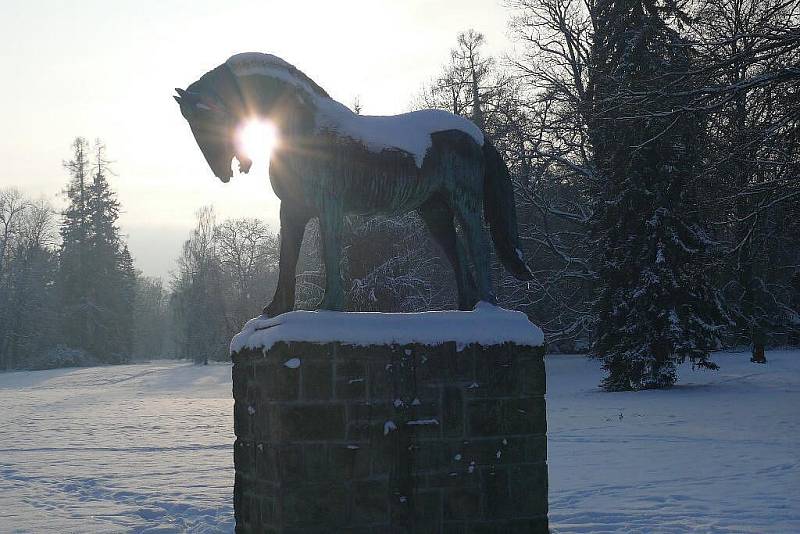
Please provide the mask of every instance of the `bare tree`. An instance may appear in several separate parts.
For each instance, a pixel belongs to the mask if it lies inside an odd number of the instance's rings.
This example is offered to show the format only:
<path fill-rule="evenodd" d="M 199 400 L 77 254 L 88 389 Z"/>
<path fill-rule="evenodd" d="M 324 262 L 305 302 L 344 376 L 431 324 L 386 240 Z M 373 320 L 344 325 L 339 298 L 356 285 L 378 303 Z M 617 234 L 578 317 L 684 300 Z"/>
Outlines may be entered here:
<path fill-rule="evenodd" d="M 708 4 L 697 4 L 689 29 L 694 42 L 698 66 L 689 75 L 697 88 L 686 92 L 687 106 L 709 115 L 704 179 L 715 191 L 699 208 L 706 212 L 723 246 L 725 260 L 722 287 L 735 324 L 734 341 L 752 345 L 754 361 L 764 361 L 764 347 L 771 337 L 790 329 L 797 312 L 793 304 L 792 274 L 799 259 L 796 221 L 800 216 L 799 201 L 797 124 L 800 118 L 797 96 L 800 86 L 800 31 L 800 3 L 796 0 L 725 0 Z"/>
<path fill-rule="evenodd" d="M 523 241 L 534 268 L 535 278 L 525 292 L 511 279 L 504 277 L 503 285 L 510 293 L 507 299 L 528 312 L 545 330 L 552 345 L 556 347 L 563 341 L 573 350 L 576 340 L 587 340 L 593 323 L 590 308 L 592 288 L 596 276 L 589 261 L 591 253 L 588 225 L 592 215 L 591 190 L 596 181 L 587 131 L 591 106 L 591 91 L 587 88 L 592 25 L 586 4 L 578 0 L 510 0 L 506 3 L 513 13 L 510 25 L 516 41 L 521 45 L 517 54 L 506 60 L 515 83 L 515 103 L 518 110 L 503 145 L 514 172 Z"/>
<path fill-rule="evenodd" d="M 229 331 L 236 332 L 244 322 L 262 308 L 274 290 L 277 281 L 278 261 L 278 239 L 263 221 L 251 218 L 229 219 L 216 226 L 214 237 L 217 247 L 222 276 L 225 282 L 226 309 L 228 314 L 226 320 Z"/>
<path fill-rule="evenodd" d="M 31 201 L 14 190 L 2 190 L 0 194 L 0 221 L 2 233 L 2 268 L 0 272 L 0 368 L 26 366 L 31 359 L 41 357 L 55 341 L 56 310 L 53 283 L 55 275 L 56 259 L 55 251 L 56 239 L 55 217 L 52 207 L 44 201 Z"/>
<path fill-rule="evenodd" d="M 20 219 L 23 213 L 29 206 L 29 201 L 23 197 L 22 193 L 17 188 L 7 188 L 0 190 L 0 231 L 3 235 L 0 235 L 0 283 L 2 283 L 2 278 L 7 265 L 7 255 L 10 251 L 12 243 L 19 233 Z"/>
<path fill-rule="evenodd" d="M 345 249 L 346 272 L 349 278 L 349 289 L 347 296 L 350 308 L 363 311 L 412 312 L 453 307 L 455 300 L 455 291 L 449 263 L 441 257 L 441 252 L 430 238 L 428 230 L 416 214 L 407 214 L 401 217 L 389 218 L 380 217 L 354 218 L 349 221 Z"/>
<path fill-rule="evenodd" d="M 180 355 L 198 362 L 207 363 L 209 359 L 219 358 L 226 353 L 226 339 L 228 331 L 225 324 L 227 313 L 222 293 L 221 272 L 217 245 L 214 240 L 216 221 L 215 213 L 212 207 L 206 206 L 197 211 L 197 223 L 189 239 L 184 243 L 182 253 L 178 260 L 178 268 L 172 280 L 172 307 L 175 313 L 176 333 L 176 341 Z"/>

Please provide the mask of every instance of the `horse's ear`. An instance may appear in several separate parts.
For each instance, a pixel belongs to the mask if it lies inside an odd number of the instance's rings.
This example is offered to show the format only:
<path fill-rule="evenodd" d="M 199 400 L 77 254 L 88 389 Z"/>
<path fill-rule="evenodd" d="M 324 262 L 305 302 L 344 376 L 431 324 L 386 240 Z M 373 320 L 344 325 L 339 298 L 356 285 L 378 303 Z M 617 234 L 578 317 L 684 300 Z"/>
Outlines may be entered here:
<path fill-rule="evenodd" d="M 185 119 L 189 120 L 192 116 L 197 100 L 191 93 L 179 88 L 174 88 L 178 95 L 173 95 L 173 97 L 178 104 L 180 108 L 181 113 Z"/>
<path fill-rule="evenodd" d="M 226 113 L 225 106 L 214 97 L 201 92 L 188 91 L 178 88 L 174 88 L 178 96 L 173 95 L 174 100 L 178 103 L 185 118 L 189 119 L 193 115 L 196 110 L 210 111 L 222 114 Z"/>

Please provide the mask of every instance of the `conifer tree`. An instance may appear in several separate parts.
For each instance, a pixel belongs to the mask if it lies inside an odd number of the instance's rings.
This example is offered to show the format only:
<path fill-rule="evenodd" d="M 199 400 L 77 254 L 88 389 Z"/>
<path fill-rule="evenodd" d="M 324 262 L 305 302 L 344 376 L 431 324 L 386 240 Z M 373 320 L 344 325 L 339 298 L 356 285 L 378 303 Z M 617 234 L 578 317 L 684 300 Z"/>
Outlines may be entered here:
<path fill-rule="evenodd" d="M 94 322 L 99 329 L 98 334 L 92 341 L 91 347 L 96 354 L 110 356 L 115 360 L 124 359 L 131 349 L 131 340 L 134 276 L 132 260 L 126 245 L 122 242 L 116 222 L 119 216 L 119 203 L 108 181 L 109 163 L 105 155 L 105 146 L 98 140 L 95 144 L 94 170 L 88 196 L 88 209 L 91 227 L 91 247 L 92 253 L 90 268 L 94 275 L 94 283 L 91 293 L 95 317 Z"/>
<path fill-rule="evenodd" d="M 91 279 L 86 276 L 90 254 L 90 223 L 88 207 L 88 192 L 90 177 L 89 145 L 85 138 L 77 137 L 72 144 L 73 158 L 63 164 L 71 176 L 65 192 L 69 204 L 62 214 L 63 220 L 60 231 L 62 239 L 59 262 L 59 294 L 61 303 L 60 310 L 62 314 L 61 329 L 65 344 L 75 348 L 88 348 L 93 332 L 90 310 Z"/>
<path fill-rule="evenodd" d="M 656 0 L 602 0 L 594 5 L 596 28 L 593 45 L 591 84 L 594 105 L 590 133 L 599 180 L 592 228 L 597 250 L 596 267 L 600 284 L 596 303 L 597 325 L 593 354 L 602 361 L 607 374 L 601 386 L 614 391 L 669 387 L 676 381 L 676 364 L 688 359 L 699 367 L 717 368 L 707 357 L 719 343 L 719 324 L 722 316 L 719 301 L 707 275 L 712 263 L 708 240 L 696 221 L 696 211 L 692 209 L 691 185 L 698 163 L 695 149 L 701 141 L 697 118 L 680 110 L 680 101 L 669 95 L 687 81 L 681 74 L 689 70 L 688 46 L 669 23 L 681 16 L 673 3 Z"/>
<path fill-rule="evenodd" d="M 108 181 L 109 165 L 103 144 L 98 140 L 95 145 L 95 162 L 90 164 L 88 156 L 89 145 L 84 138 L 77 138 L 73 144 L 74 158 L 65 164 L 72 176 L 66 192 L 69 204 L 65 211 L 61 231 L 63 240 L 61 252 L 60 275 L 64 335 L 69 346 L 86 350 L 102 361 L 111 362 L 125 361 L 131 350 L 131 336 L 135 278 L 132 259 L 116 225 L 119 214 L 119 203 Z"/>

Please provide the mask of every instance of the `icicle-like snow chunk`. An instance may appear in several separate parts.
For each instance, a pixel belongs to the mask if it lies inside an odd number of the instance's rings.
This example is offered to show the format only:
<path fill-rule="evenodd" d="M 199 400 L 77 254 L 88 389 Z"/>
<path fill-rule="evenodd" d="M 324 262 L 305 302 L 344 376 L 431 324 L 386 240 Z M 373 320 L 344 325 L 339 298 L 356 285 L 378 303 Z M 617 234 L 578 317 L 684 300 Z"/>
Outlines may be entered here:
<path fill-rule="evenodd" d="M 392 431 L 398 430 L 396 425 L 393 421 L 390 420 L 385 422 L 384 427 L 384 435 L 387 435 Z"/>
<path fill-rule="evenodd" d="M 439 421 L 433 417 L 428 419 L 420 419 L 407 421 L 406 424 L 410 426 L 427 426 L 434 425 L 439 426 Z"/>

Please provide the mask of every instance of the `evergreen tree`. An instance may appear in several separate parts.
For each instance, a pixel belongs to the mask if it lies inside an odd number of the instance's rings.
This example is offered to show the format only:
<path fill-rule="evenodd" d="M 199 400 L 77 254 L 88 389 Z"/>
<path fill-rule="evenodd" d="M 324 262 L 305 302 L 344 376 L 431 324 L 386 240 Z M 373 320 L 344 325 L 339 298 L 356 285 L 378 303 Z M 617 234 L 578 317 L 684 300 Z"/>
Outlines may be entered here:
<path fill-rule="evenodd" d="M 63 240 L 61 252 L 60 277 L 64 336 L 69 346 L 86 350 L 103 362 L 123 362 L 130 354 L 132 342 L 131 336 L 135 278 L 132 259 L 122 239 L 116 222 L 119 216 L 119 203 L 108 181 L 109 166 L 102 143 L 96 142 L 94 163 L 90 165 L 88 157 L 88 144 L 84 138 L 77 138 L 73 144 L 74 156 L 65 166 L 69 169 L 72 179 L 66 192 L 70 204 L 65 211 L 61 232 Z"/>
<path fill-rule="evenodd" d="M 91 279 L 87 275 L 91 244 L 90 239 L 91 233 L 88 206 L 88 190 L 90 177 L 89 146 L 85 138 L 77 137 L 72 144 L 73 158 L 63 164 L 71 176 L 65 192 L 69 204 L 62 214 L 63 220 L 60 231 L 62 239 L 59 266 L 59 294 L 61 302 L 60 309 L 62 313 L 61 330 L 65 344 L 75 348 L 87 348 L 94 333 L 90 310 Z"/>
<path fill-rule="evenodd" d="M 136 299 L 137 282 L 136 281 L 137 275 L 132 257 L 126 244 L 122 244 L 122 248 L 117 253 L 117 267 L 113 277 L 116 281 L 116 290 L 112 290 L 110 295 L 114 313 L 114 328 L 112 341 L 119 357 L 126 360 L 130 358 L 133 352 L 134 314 L 134 307 Z"/>
<path fill-rule="evenodd" d="M 595 106 L 589 129 L 599 178 L 592 229 L 598 253 L 596 269 L 600 284 L 596 304 L 597 326 L 593 352 L 608 373 L 601 386 L 611 391 L 668 387 L 676 381 L 676 364 L 688 359 L 699 367 L 716 368 L 708 353 L 719 345 L 720 303 L 707 275 L 712 263 L 708 252 L 709 241 L 697 223 L 690 189 L 699 164 L 695 149 L 701 141 L 699 125 L 694 117 L 680 110 L 681 101 L 669 94 L 687 82 L 681 74 L 689 70 L 688 46 L 670 24 L 681 16 L 673 3 L 648 0 L 603 0 L 594 5 L 595 34 L 593 43 L 590 88 Z"/>
<path fill-rule="evenodd" d="M 119 203 L 108 181 L 109 163 L 106 158 L 104 145 L 98 140 L 95 145 L 94 170 L 88 196 L 88 212 L 91 228 L 91 260 L 89 266 L 94 275 L 91 293 L 92 310 L 98 335 L 93 338 L 89 348 L 100 357 L 111 357 L 113 361 L 123 360 L 130 354 L 135 277 L 133 262 L 126 245 L 122 241 L 116 222 L 119 216 Z"/>

